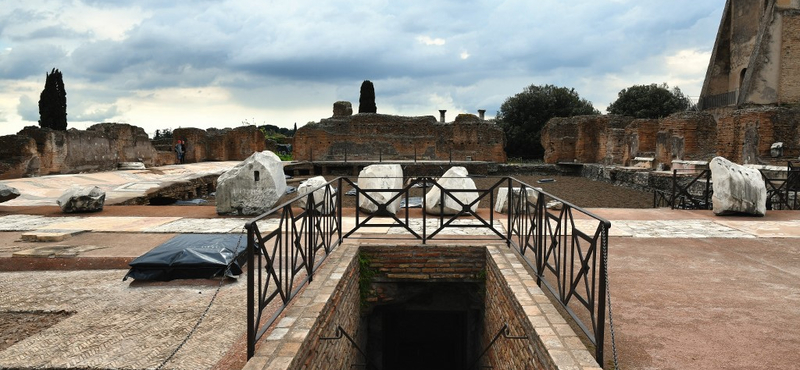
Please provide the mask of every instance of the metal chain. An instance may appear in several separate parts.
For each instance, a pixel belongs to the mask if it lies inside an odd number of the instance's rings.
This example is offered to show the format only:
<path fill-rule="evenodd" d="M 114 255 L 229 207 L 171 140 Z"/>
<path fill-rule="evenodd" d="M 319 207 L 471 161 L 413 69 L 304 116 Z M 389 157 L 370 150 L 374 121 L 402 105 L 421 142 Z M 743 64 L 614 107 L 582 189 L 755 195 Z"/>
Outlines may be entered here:
<path fill-rule="evenodd" d="M 183 340 L 162 363 L 157 366 L 154 370 L 161 370 L 177 353 L 188 341 L 198 328 L 202 322 L 203 322 L 220 291 L 227 276 L 224 272 L 218 286 L 204 311 L 198 319 L 194 326 Z M 246 231 L 244 227 L 238 239 L 236 248 L 234 252 L 235 257 L 238 253 L 241 243 L 242 237 Z M 227 272 L 235 260 L 235 258 L 227 265 L 225 272 Z"/>
<path fill-rule="evenodd" d="M 606 293 L 608 308 L 609 325 L 611 337 L 612 350 L 615 370 L 620 370 L 618 359 L 617 351 L 615 341 L 615 334 L 613 322 L 612 308 L 611 304 L 610 285 L 608 263 L 608 240 L 607 236 L 608 230 L 607 228 L 602 232 L 605 234 L 603 240 L 603 246 L 605 250 L 605 253 L 603 253 L 603 260 L 605 272 L 606 288 Z"/>

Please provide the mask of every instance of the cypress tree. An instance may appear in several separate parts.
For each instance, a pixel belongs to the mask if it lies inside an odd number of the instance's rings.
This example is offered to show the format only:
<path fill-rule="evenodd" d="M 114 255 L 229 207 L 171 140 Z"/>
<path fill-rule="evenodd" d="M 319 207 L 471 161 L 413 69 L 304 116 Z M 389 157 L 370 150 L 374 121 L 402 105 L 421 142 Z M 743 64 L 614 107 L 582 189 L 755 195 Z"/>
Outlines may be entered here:
<path fill-rule="evenodd" d="M 377 109 L 375 101 L 375 93 L 373 83 L 368 80 L 364 80 L 361 86 L 359 102 L 359 108 L 358 113 L 377 113 Z"/>
<path fill-rule="evenodd" d="M 40 118 L 39 123 L 40 127 L 49 128 L 56 130 L 66 130 L 67 126 L 66 97 L 66 93 L 63 82 L 62 73 L 54 67 L 51 72 L 46 74 L 46 79 L 44 89 L 40 95 L 39 106 Z"/>

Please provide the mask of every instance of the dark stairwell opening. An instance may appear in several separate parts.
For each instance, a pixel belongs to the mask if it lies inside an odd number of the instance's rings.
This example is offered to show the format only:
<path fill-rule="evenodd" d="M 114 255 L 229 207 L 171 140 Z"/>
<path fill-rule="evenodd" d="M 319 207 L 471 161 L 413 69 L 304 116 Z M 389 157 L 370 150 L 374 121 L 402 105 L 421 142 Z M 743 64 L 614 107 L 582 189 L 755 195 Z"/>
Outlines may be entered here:
<path fill-rule="evenodd" d="M 417 283 L 378 283 L 382 303 L 373 305 L 361 323 L 367 326 L 367 351 L 372 363 L 377 364 L 384 370 L 407 369 L 435 369 L 439 370 L 456 369 L 466 369 L 473 361 L 480 351 L 480 337 L 483 324 L 483 303 L 484 285 L 476 283 L 433 283 L 429 282 Z"/>

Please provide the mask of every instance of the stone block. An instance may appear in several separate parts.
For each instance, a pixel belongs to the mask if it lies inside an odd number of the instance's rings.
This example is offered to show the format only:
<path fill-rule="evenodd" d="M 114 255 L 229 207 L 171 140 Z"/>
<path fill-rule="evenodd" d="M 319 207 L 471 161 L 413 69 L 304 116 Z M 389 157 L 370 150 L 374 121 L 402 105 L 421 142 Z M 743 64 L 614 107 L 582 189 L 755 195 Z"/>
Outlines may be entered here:
<path fill-rule="evenodd" d="M 426 195 L 426 212 L 433 214 L 455 215 L 465 210 L 461 204 L 468 205 L 479 197 L 478 192 L 463 192 L 460 190 L 475 190 L 477 189 L 473 180 L 468 177 L 468 172 L 466 168 L 459 166 L 454 166 L 449 169 L 445 173 L 437 182 L 443 189 L 455 191 L 447 194 L 442 197 L 442 193 L 439 187 L 433 187 Z M 474 203 L 470 208 L 472 212 L 477 211 L 478 203 Z M 444 197 L 443 205 L 441 202 Z"/>
<path fill-rule="evenodd" d="M 102 211 L 104 204 L 106 194 L 103 190 L 96 186 L 83 187 L 79 186 L 72 186 L 57 199 L 57 203 L 61 208 L 64 213 L 71 213 L 94 212 Z"/>
<path fill-rule="evenodd" d="M 298 195 L 303 197 L 296 202 L 297 206 L 306 209 L 310 209 L 311 205 L 307 205 L 308 199 L 306 195 L 313 191 L 313 202 L 317 205 L 316 210 L 323 214 L 329 214 L 334 212 L 336 204 L 336 190 L 330 185 L 324 186 L 327 182 L 325 178 L 321 176 L 316 176 L 305 181 L 300 184 L 297 189 Z"/>
<path fill-rule="evenodd" d="M 12 200 L 20 196 L 19 190 L 13 187 L 8 186 L 4 184 L 0 184 L 0 204 L 7 201 Z"/>
<path fill-rule="evenodd" d="M 500 213 L 506 213 L 508 210 L 508 187 L 499 187 L 498 190 L 497 196 L 494 207 L 494 211 Z M 533 204 L 536 204 L 538 200 L 538 195 L 542 190 L 542 188 L 526 188 L 527 201 Z M 521 192 L 521 188 L 513 188 L 513 191 L 515 199 L 519 196 Z"/>
<path fill-rule="evenodd" d="M 218 179 L 216 194 L 216 208 L 218 214 L 258 215 L 270 210 L 285 193 L 286 189 L 286 180 L 283 171 L 283 163 L 277 155 L 268 151 L 255 153 L 231 169 L 221 175 Z"/>
<path fill-rule="evenodd" d="M 759 216 L 764 216 L 766 212 L 766 186 L 759 171 L 736 164 L 722 157 L 715 157 L 710 163 L 713 185 L 713 211 L 716 215 L 737 214 L 749 214 Z"/>
<path fill-rule="evenodd" d="M 403 187 L 403 174 L 402 167 L 398 164 L 379 164 L 365 167 L 359 174 L 358 181 L 359 188 L 364 189 L 385 189 L 390 190 L 394 189 L 401 190 Z M 399 210 L 400 202 L 400 196 L 390 203 L 389 200 L 396 195 L 399 191 L 371 191 L 366 193 L 376 201 L 374 202 L 364 196 L 360 196 L 359 207 L 362 210 L 369 213 L 373 213 L 379 210 L 378 204 L 386 204 L 386 211 L 391 214 L 395 214 Z"/>

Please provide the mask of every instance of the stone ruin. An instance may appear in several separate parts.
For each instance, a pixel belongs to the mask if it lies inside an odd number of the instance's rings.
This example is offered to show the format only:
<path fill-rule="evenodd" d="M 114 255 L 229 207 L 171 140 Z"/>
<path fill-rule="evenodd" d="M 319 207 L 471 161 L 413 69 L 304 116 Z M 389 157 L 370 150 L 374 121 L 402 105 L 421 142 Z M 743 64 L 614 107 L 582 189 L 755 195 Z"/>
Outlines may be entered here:
<path fill-rule="evenodd" d="M 717 155 L 736 163 L 785 166 L 787 161 L 797 160 L 800 155 L 800 72 L 800 0 L 726 0 L 718 32 L 697 106 L 702 112 L 681 112 L 659 120 L 646 120 L 609 116 L 559 118 L 549 121 L 542 134 L 542 143 L 546 150 L 545 161 L 549 163 L 566 162 L 598 163 L 628 166 L 646 162 L 653 168 L 671 168 L 673 161 L 709 161 Z"/>
<path fill-rule="evenodd" d="M 205 130 L 194 128 L 178 128 L 173 130 L 173 138 L 172 147 L 180 140 L 185 140 L 187 144 L 185 158 L 186 163 L 209 161 L 240 161 L 246 159 L 255 153 L 267 150 L 277 152 L 277 144 L 272 141 L 271 145 L 266 141 L 264 135 L 256 126 L 249 125 L 234 128 L 216 129 L 212 128 Z M 172 152 L 172 158 L 176 153 Z"/>
<path fill-rule="evenodd" d="M 714 112 L 680 112 L 661 119 L 639 119 L 611 115 L 583 116 L 551 119 L 542 130 L 542 144 L 545 149 L 545 162 L 550 163 L 568 162 L 597 163 L 608 165 L 633 166 L 637 164 L 636 159 L 652 159 L 651 169 L 673 169 L 673 161 L 708 161 L 717 156 L 722 156 L 736 163 L 785 166 L 787 161 L 796 160 L 800 154 L 800 108 L 763 106 L 740 109 L 718 110 Z M 778 156 L 772 149 L 776 142 L 783 143 Z"/>
<path fill-rule="evenodd" d="M 179 138 L 189 141 L 186 162 L 243 160 L 252 154 L 269 148 L 264 136 L 256 126 L 245 126 L 232 129 L 211 129 L 181 128 L 173 130 L 173 137 L 163 142 L 151 141 L 144 129 L 124 123 L 99 123 L 84 130 L 70 129 L 65 131 L 29 126 L 14 135 L 0 136 L 0 179 L 6 179 L 70 173 L 105 171 L 117 169 L 120 165 L 140 162 L 149 167 L 178 163 L 173 148 Z"/>
<path fill-rule="evenodd" d="M 158 153 L 151 144 L 148 136 L 142 128 L 126 124 L 101 123 L 92 126 L 85 130 L 71 129 L 64 131 L 32 126 L 26 127 L 15 135 L 0 136 L 0 179 L 5 179 L 57 174 L 114 170 L 119 162 L 142 162 L 148 165 L 155 165 L 158 161 Z"/>
<path fill-rule="evenodd" d="M 310 123 L 298 129 L 294 137 L 293 159 L 303 161 L 343 161 L 414 160 L 436 160 L 505 162 L 506 156 L 503 148 L 505 139 L 502 129 L 493 123 L 470 114 L 459 114 L 453 122 L 437 121 L 434 116 L 409 117 L 372 113 L 364 113 L 352 115 L 352 105 L 348 102 L 335 102 L 333 116 L 318 123 Z"/>

